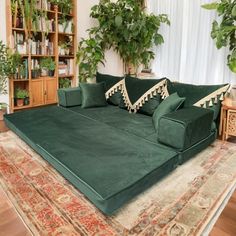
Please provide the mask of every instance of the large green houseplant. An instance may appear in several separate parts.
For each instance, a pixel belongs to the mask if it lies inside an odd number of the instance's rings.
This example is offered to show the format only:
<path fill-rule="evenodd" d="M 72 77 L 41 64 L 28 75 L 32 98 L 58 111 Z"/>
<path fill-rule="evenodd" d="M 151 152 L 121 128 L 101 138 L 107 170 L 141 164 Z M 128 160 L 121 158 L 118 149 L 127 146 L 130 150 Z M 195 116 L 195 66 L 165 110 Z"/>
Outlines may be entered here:
<path fill-rule="evenodd" d="M 91 17 L 98 21 L 98 26 L 92 28 L 88 30 L 89 34 L 89 39 L 82 39 L 79 45 L 79 49 L 77 55 L 79 66 L 80 76 L 80 80 L 84 80 L 96 74 L 97 67 L 99 63 L 104 62 L 104 50 L 112 48 L 118 53 L 125 65 L 133 65 L 136 69 L 140 64 L 149 65 L 150 60 L 154 58 L 154 52 L 151 50 L 153 45 L 158 45 L 164 42 L 162 35 L 158 33 L 161 23 L 170 23 L 166 14 L 162 14 L 157 16 L 155 15 L 146 13 L 143 9 L 143 1 L 131 0 L 118 0 L 115 3 L 110 0 L 101 0 L 98 5 L 93 6 L 91 10 Z"/>
<path fill-rule="evenodd" d="M 229 67 L 232 72 L 236 73 L 236 0 L 222 0 L 214 2 L 213 2 L 209 4 L 204 4 L 202 7 L 209 10 L 216 10 L 218 14 L 220 17 L 218 21 L 214 20 L 212 24 L 212 26 L 211 37 L 215 40 L 216 46 L 219 49 L 223 47 L 228 47 L 229 49 L 229 53 L 227 57 Z"/>

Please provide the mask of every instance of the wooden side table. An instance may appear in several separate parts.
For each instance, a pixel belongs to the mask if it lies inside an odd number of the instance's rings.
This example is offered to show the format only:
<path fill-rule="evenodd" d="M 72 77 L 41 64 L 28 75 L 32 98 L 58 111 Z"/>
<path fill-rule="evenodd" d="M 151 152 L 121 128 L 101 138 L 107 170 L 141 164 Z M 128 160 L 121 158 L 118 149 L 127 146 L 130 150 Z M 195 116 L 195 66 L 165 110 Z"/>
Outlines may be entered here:
<path fill-rule="evenodd" d="M 219 135 L 222 135 L 222 140 L 224 141 L 228 139 L 230 135 L 231 136 L 236 136 L 236 106 L 232 105 L 232 103 L 223 101 L 222 103 L 221 112 L 220 122 Z"/>

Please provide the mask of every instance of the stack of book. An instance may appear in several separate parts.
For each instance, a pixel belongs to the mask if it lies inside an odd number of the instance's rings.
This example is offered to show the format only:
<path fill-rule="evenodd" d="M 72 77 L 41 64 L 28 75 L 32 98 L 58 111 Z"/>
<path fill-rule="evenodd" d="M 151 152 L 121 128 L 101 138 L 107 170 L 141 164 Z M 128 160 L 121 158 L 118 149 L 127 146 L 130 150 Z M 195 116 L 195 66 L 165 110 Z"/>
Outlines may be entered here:
<path fill-rule="evenodd" d="M 60 76 L 73 75 L 73 64 L 74 60 L 72 59 L 67 59 L 63 61 L 59 61 L 58 70 L 59 77 Z"/>

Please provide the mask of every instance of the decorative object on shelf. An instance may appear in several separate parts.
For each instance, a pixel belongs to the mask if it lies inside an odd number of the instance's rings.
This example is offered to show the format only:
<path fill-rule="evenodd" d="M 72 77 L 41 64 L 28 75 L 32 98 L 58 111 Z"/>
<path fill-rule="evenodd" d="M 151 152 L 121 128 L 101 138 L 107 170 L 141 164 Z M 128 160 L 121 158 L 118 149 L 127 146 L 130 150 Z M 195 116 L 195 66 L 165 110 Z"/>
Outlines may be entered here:
<path fill-rule="evenodd" d="M 15 92 L 15 96 L 17 105 L 19 107 L 26 105 L 25 103 L 25 99 L 28 98 L 29 98 L 29 92 L 27 90 L 19 88 L 17 88 Z M 28 103 L 27 101 L 26 103 Z M 27 100 L 28 102 L 28 99 Z"/>
<path fill-rule="evenodd" d="M 236 73 L 236 28 L 235 24 L 236 14 L 236 4 L 235 0 L 234 1 L 230 1 L 220 0 L 220 1 L 202 5 L 202 7 L 208 10 L 216 10 L 220 18 L 220 23 L 215 20 L 213 21 L 212 26 L 211 36 L 215 41 L 217 49 L 219 49 L 223 47 L 225 47 L 229 48 L 229 53 L 227 57 L 228 62 L 228 66 L 232 72 Z"/>
<path fill-rule="evenodd" d="M 58 49 L 59 55 L 68 55 L 70 54 L 70 50 L 72 46 L 72 42 L 70 41 L 60 41 L 58 45 Z"/>
<path fill-rule="evenodd" d="M 55 76 L 54 75 L 54 73 L 56 65 L 54 61 L 51 57 L 45 57 L 47 58 L 43 58 L 40 60 L 41 76 L 47 76 L 47 75 L 51 77 Z"/>
<path fill-rule="evenodd" d="M 119 54 L 123 61 L 125 66 L 124 73 L 129 73 L 128 68 L 132 66 L 134 67 L 136 72 L 139 65 L 144 64 L 146 67 L 154 57 L 154 53 L 151 49 L 153 45 L 158 45 L 164 42 L 162 35 L 158 32 L 161 24 L 164 23 L 169 25 L 170 23 L 166 14 L 155 15 L 146 13 L 143 9 L 144 1 L 140 1 L 132 0 L 128 1 L 124 0 L 119 0 L 115 3 L 110 0 L 102 1 L 97 5 L 93 6 L 91 12 L 91 17 L 98 20 L 98 26 L 92 28 L 88 30 L 89 34 L 89 39 L 82 39 L 79 45 L 77 60 L 79 64 L 80 81 L 84 81 L 88 78 L 95 75 L 96 69 L 98 64 L 104 61 L 104 51 L 107 49 L 112 48 Z"/>

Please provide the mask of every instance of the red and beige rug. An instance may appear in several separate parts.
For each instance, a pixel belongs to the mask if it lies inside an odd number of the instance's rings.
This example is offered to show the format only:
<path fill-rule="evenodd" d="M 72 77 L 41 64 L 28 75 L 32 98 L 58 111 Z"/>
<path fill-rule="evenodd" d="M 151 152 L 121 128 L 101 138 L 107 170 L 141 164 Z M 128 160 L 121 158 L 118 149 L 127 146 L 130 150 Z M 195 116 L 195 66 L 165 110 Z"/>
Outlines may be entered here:
<path fill-rule="evenodd" d="M 77 235 L 112 236 L 141 235 L 145 236 L 158 235 L 182 236 L 187 235 L 200 235 L 216 213 L 224 200 L 236 185 L 236 145 L 231 143 L 225 143 L 218 141 L 189 161 L 178 168 L 165 178 L 134 199 L 111 217 L 106 217 L 100 212 L 77 190 L 72 186 L 45 161 L 15 135 L 10 131 L 0 134 L 0 183 L 18 213 L 33 235 L 64 235 L 68 236 Z"/>

